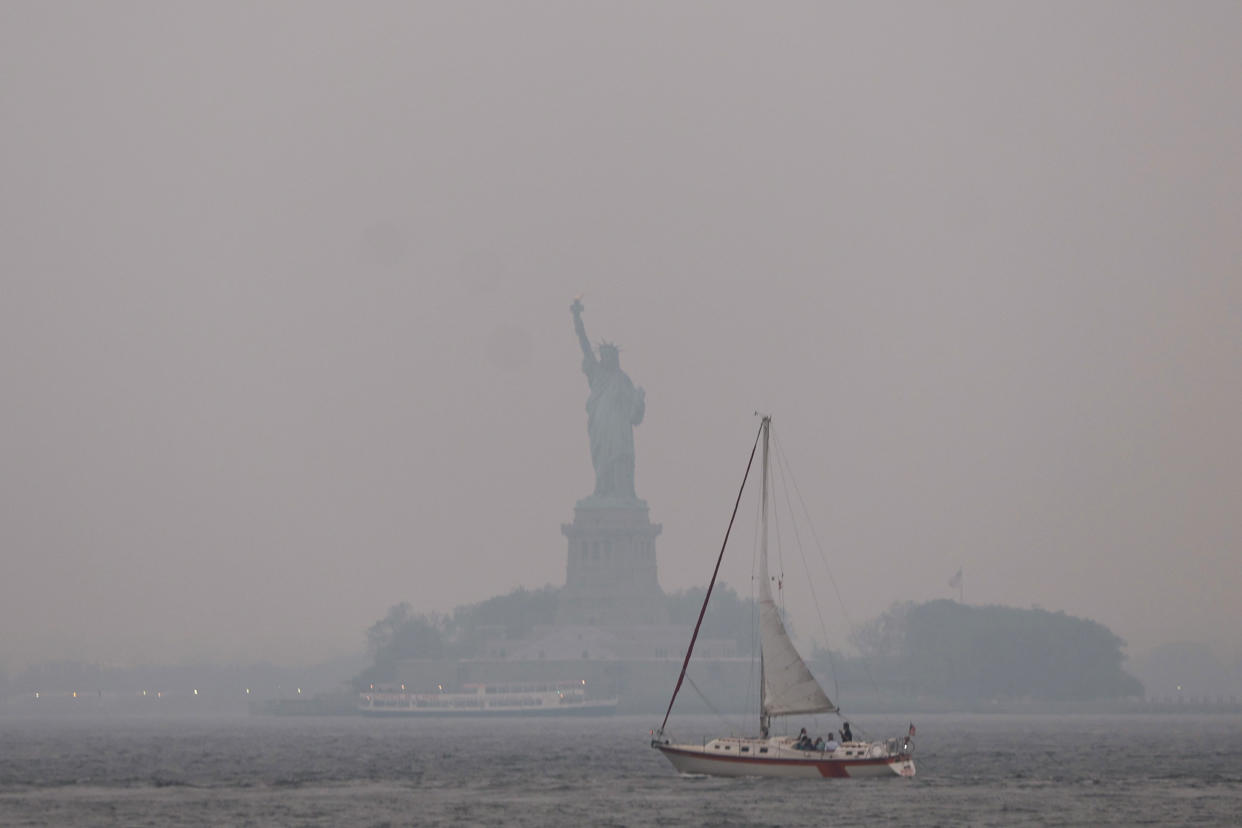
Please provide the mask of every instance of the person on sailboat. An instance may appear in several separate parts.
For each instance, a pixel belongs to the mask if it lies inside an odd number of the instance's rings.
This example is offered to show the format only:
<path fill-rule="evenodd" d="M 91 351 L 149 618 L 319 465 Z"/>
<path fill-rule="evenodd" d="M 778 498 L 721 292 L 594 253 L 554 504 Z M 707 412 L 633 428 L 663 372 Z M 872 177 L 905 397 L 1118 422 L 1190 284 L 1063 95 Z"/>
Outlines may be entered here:
<path fill-rule="evenodd" d="M 839 744 L 832 733 L 830 733 L 826 742 L 822 750 L 827 753 L 835 752 L 839 746 Z"/>
<path fill-rule="evenodd" d="M 853 738 L 848 721 L 843 723 L 843 727 L 841 731 L 841 742 L 852 742 Z"/>
<path fill-rule="evenodd" d="M 807 750 L 813 749 L 813 745 L 805 727 L 801 729 L 795 747 L 796 749 Z"/>

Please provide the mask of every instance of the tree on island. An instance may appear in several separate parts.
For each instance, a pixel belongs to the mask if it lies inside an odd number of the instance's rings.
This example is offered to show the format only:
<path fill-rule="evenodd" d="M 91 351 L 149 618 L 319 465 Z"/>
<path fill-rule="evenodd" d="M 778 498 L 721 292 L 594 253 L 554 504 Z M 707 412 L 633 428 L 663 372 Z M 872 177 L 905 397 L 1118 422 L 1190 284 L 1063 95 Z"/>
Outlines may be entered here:
<path fill-rule="evenodd" d="M 900 686 L 917 695 L 963 701 L 1022 699 L 1049 701 L 1077 701 L 1142 696 L 1142 683 L 1122 670 L 1124 641 L 1098 622 L 1034 608 L 1029 610 L 1000 606 L 971 606 L 944 599 L 920 604 L 900 603 L 856 630 L 851 640 L 873 668 L 879 683 Z"/>
<path fill-rule="evenodd" d="M 395 679 L 398 661 L 419 658 L 429 659 L 446 657 L 446 650 L 444 616 L 414 613 L 408 602 L 402 602 L 391 607 L 385 616 L 370 627 L 366 633 L 368 652 L 374 663 L 354 678 L 354 685 L 361 690 L 373 683 L 390 682 Z"/>
<path fill-rule="evenodd" d="M 502 628 L 504 637 L 516 640 L 527 635 L 537 626 L 554 622 L 559 588 L 550 585 L 534 590 L 520 588 L 475 604 L 459 606 L 450 614 L 416 613 L 407 601 L 392 606 L 385 616 L 370 627 L 366 634 L 368 651 L 374 663 L 354 679 L 355 685 L 363 689 L 373 683 L 395 681 L 398 662 L 419 659 L 468 658 L 480 653 L 488 635 Z"/>
<path fill-rule="evenodd" d="M 512 641 L 529 637 L 537 627 L 554 625 L 561 587 L 547 585 L 537 589 L 519 588 L 474 604 L 458 606 L 451 614 L 416 613 L 408 602 L 396 604 L 366 631 L 367 649 L 374 663 L 353 679 L 360 689 L 375 683 L 395 681 L 398 663 L 406 660 L 474 657 L 482 653 L 487 640 L 499 634 Z M 750 654 L 755 638 L 753 627 L 755 615 L 753 600 L 742 598 L 731 588 L 721 583 L 715 590 L 704 621 L 705 635 L 734 640 L 740 655 Z M 704 588 L 693 588 L 666 595 L 671 622 L 688 630 L 692 627 L 703 600 Z"/>
<path fill-rule="evenodd" d="M 757 608 L 752 598 L 743 598 L 731 587 L 721 582 L 714 589 L 704 617 L 702 636 L 709 638 L 732 639 L 736 645 L 736 652 L 741 656 L 750 655 L 757 642 Z M 706 591 L 705 587 L 694 587 L 667 595 L 670 623 L 691 630 L 696 622 Z M 792 635 L 792 628 L 787 617 L 785 622 Z"/>

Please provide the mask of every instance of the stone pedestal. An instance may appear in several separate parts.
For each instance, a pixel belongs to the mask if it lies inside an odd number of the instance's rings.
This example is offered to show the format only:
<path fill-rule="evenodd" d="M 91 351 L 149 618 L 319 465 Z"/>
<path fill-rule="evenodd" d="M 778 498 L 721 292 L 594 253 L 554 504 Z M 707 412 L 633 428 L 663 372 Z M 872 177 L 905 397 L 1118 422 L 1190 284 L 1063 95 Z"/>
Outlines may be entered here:
<path fill-rule="evenodd" d="M 557 624 L 614 627 L 666 624 L 668 619 L 664 595 L 658 583 L 655 540 L 663 527 L 650 522 L 646 502 L 633 498 L 622 499 L 589 497 L 576 503 L 574 522 L 561 525 L 568 542 L 567 575 L 558 610 Z"/>

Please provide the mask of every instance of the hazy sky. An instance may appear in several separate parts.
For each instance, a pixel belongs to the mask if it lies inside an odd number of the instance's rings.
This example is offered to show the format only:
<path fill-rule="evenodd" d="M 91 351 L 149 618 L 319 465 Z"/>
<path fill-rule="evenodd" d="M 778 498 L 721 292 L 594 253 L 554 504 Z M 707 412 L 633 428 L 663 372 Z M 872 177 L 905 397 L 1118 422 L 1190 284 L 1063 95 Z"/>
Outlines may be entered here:
<path fill-rule="evenodd" d="M 715 556 L 761 408 L 771 412 L 856 623 L 899 601 L 951 596 L 947 578 L 964 566 L 967 601 L 1060 609 L 1109 624 L 1135 651 L 1190 638 L 1242 655 L 1242 2 L 942 3 L 8 3 L 0 4 L 0 365 L 4 426 L 0 434 L 0 665 L 54 657 L 119 662 L 202 658 L 308 660 L 361 649 L 364 629 L 399 599 L 431 611 L 565 578 L 563 523 L 592 485 L 580 360 L 568 305 L 583 292 L 589 336 L 620 343 L 624 370 L 647 391 L 647 420 L 636 430 L 638 491 L 664 529 L 657 546 L 665 589 L 703 584 Z M 746 593 L 751 561 L 744 541 L 724 576 Z"/>

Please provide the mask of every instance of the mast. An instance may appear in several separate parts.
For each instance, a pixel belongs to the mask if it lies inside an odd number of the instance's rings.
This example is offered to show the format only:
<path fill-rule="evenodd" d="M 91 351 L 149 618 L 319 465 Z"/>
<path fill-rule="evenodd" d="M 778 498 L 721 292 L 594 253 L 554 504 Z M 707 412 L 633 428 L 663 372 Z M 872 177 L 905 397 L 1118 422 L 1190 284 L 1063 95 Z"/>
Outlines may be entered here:
<path fill-rule="evenodd" d="M 769 463 L 769 441 L 770 415 L 765 415 L 761 422 L 762 453 L 761 458 L 760 560 L 760 578 L 766 589 L 768 579 L 767 561 L 768 523 Z M 766 687 L 762 641 L 760 638 L 760 733 L 763 738 L 769 737 L 770 717 L 767 712 L 766 703 Z"/>

